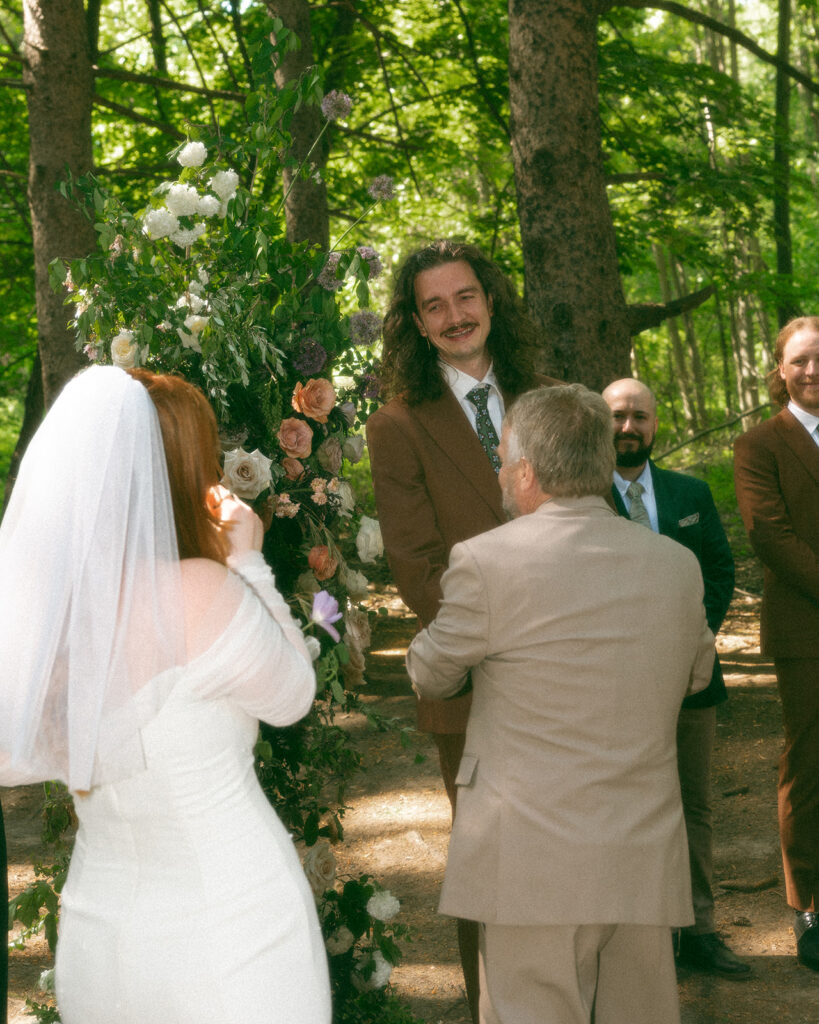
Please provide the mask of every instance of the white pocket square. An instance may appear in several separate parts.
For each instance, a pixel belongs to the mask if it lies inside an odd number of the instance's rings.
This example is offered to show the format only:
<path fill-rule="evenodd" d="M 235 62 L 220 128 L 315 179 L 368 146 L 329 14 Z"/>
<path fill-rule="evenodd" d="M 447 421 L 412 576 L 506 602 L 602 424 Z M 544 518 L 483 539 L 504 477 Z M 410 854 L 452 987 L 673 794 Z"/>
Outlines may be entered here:
<path fill-rule="evenodd" d="M 698 512 L 697 512 L 683 518 L 678 521 L 678 527 L 685 527 L 693 525 L 699 522 L 700 517 Z"/>

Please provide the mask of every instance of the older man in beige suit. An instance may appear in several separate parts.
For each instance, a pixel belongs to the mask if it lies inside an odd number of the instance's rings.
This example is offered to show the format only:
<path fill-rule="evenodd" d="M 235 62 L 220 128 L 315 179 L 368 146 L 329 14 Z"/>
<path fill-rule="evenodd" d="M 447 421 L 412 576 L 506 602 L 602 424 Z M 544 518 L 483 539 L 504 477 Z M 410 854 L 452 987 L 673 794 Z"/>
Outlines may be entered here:
<path fill-rule="evenodd" d="M 409 673 L 419 694 L 440 699 L 457 692 L 470 669 L 474 686 L 473 703 L 458 778 L 458 805 L 440 907 L 443 913 L 481 922 L 481 1021 L 485 1024 L 610 1024 L 674 1024 L 679 1015 L 670 927 L 692 923 L 687 850 L 676 764 L 675 735 L 678 712 L 685 693 L 705 686 L 710 678 L 714 641 L 704 618 L 702 576 L 695 557 L 681 546 L 615 515 L 603 497 L 610 488 L 614 457 L 610 411 L 600 396 L 576 384 L 524 394 L 506 416 L 500 445 L 502 493 L 513 521 L 454 547 L 442 584 L 443 603 L 433 623 L 413 640 L 408 656 Z"/>

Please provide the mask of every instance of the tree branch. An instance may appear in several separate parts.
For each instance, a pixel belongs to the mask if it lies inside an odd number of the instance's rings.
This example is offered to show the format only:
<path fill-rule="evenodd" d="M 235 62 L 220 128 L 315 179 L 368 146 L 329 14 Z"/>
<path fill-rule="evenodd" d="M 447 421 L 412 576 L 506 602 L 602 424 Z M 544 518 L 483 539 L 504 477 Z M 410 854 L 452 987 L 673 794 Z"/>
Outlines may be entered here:
<path fill-rule="evenodd" d="M 13 79 L 0 78 L 0 87 L 16 88 L 24 90 L 32 88 L 29 84 L 25 83 L 21 80 Z"/>
<path fill-rule="evenodd" d="M 478 90 L 486 105 L 492 118 L 504 133 L 505 137 L 509 140 L 511 133 L 509 124 L 497 107 L 487 85 L 485 77 L 479 63 L 471 26 L 462 7 L 460 0 L 454 0 L 455 4 L 466 34 L 468 48 L 475 75 Z"/>
<path fill-rule="evenodd" d="M 242 103 L 245 99 L 245 94 L 224 90 L 212 89 L 202 86 L 198 86 L 150 75 L 116 69 L 112 69 L 95 66 L 91 69 L 96 77 L 108 78 L 118 80 L 136 82 L 154 87 L 190 93 L 214 99 L 223 99 Z"/>
<path fill-rule="evenodd" d="M 137 113 L 133 109 L 106 99 L 95 94 L 93 101 L 94 105 L 108 109 L 133 122 L 153 127 L 179 141 L 184 141 L 187 135 L 170 125 Z"/>
<path fill-rule="evenodd" d="M 685 447 L 707 435 L 733 426 L 749 416 L 754 415 L 770 407 L 772 403 L 768 401 L 759 405 L 715 426 L 704 429 L 694 434 L 690 437 L 676 444 L 660 454 L 652 455 L 653 459 L 656 463 L 669 455 Z"/>
<path fill-rule="evenodd" d="M 658 326 L 666 320 L 699 307 L 714 294 L 715 288 L 712 284 L 704 288 L 666 303 L 651 303 L 629 304 L 628 312 L 629 333 L 632 337 L 647 329 Z"/>
<path fill-rule="evenodd" d="M 813 94 L 819 95 L 819 84 L 790 63 L 765 50 L 751 38 L 740 31 L 698 11 L 689 8 L 672 0 L 613 0 L 603 5 L 605 10 L 615 7 L 625 7 L 635 9 L 651 9 L 662 10 L 722 35 L 746 49 L 764 62 L 786 73 Z"/>

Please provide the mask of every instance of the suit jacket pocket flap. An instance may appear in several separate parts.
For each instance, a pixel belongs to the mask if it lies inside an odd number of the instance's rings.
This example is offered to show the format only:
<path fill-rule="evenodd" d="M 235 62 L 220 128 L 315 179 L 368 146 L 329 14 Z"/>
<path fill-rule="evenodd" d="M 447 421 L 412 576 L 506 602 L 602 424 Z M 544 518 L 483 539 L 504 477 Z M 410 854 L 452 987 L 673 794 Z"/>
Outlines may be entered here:
<path fill-rule="evenodd" d="M 478 761 L 478 757 L 470 754 L 464 753 L 461 758 L 459 769 L 455 780 L 455 784 L 461 786 L 467 786 L 471 784 Z"/>

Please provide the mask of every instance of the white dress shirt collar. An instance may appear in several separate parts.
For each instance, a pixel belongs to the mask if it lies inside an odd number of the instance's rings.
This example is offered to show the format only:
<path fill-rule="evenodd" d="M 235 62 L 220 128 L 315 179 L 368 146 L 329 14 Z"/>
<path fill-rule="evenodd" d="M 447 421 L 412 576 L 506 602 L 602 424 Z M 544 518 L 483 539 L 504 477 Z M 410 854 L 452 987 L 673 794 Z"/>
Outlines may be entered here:
<path fill-rule="evenodd" d="M 467 398 L 467 394 L 478 384 L 488 384 L 490 388 L 487 398 L 488 411 L 498 437 L 500 439 L 502 422 L 505 412 L 503 397 L 498 384 L 491 363 L 485 377 L 480 381 L 444 361 L 438 359 L 446 382 L 465 414 L 473 430 L 476 430 L 476 416 L 475 407 Z"/>

